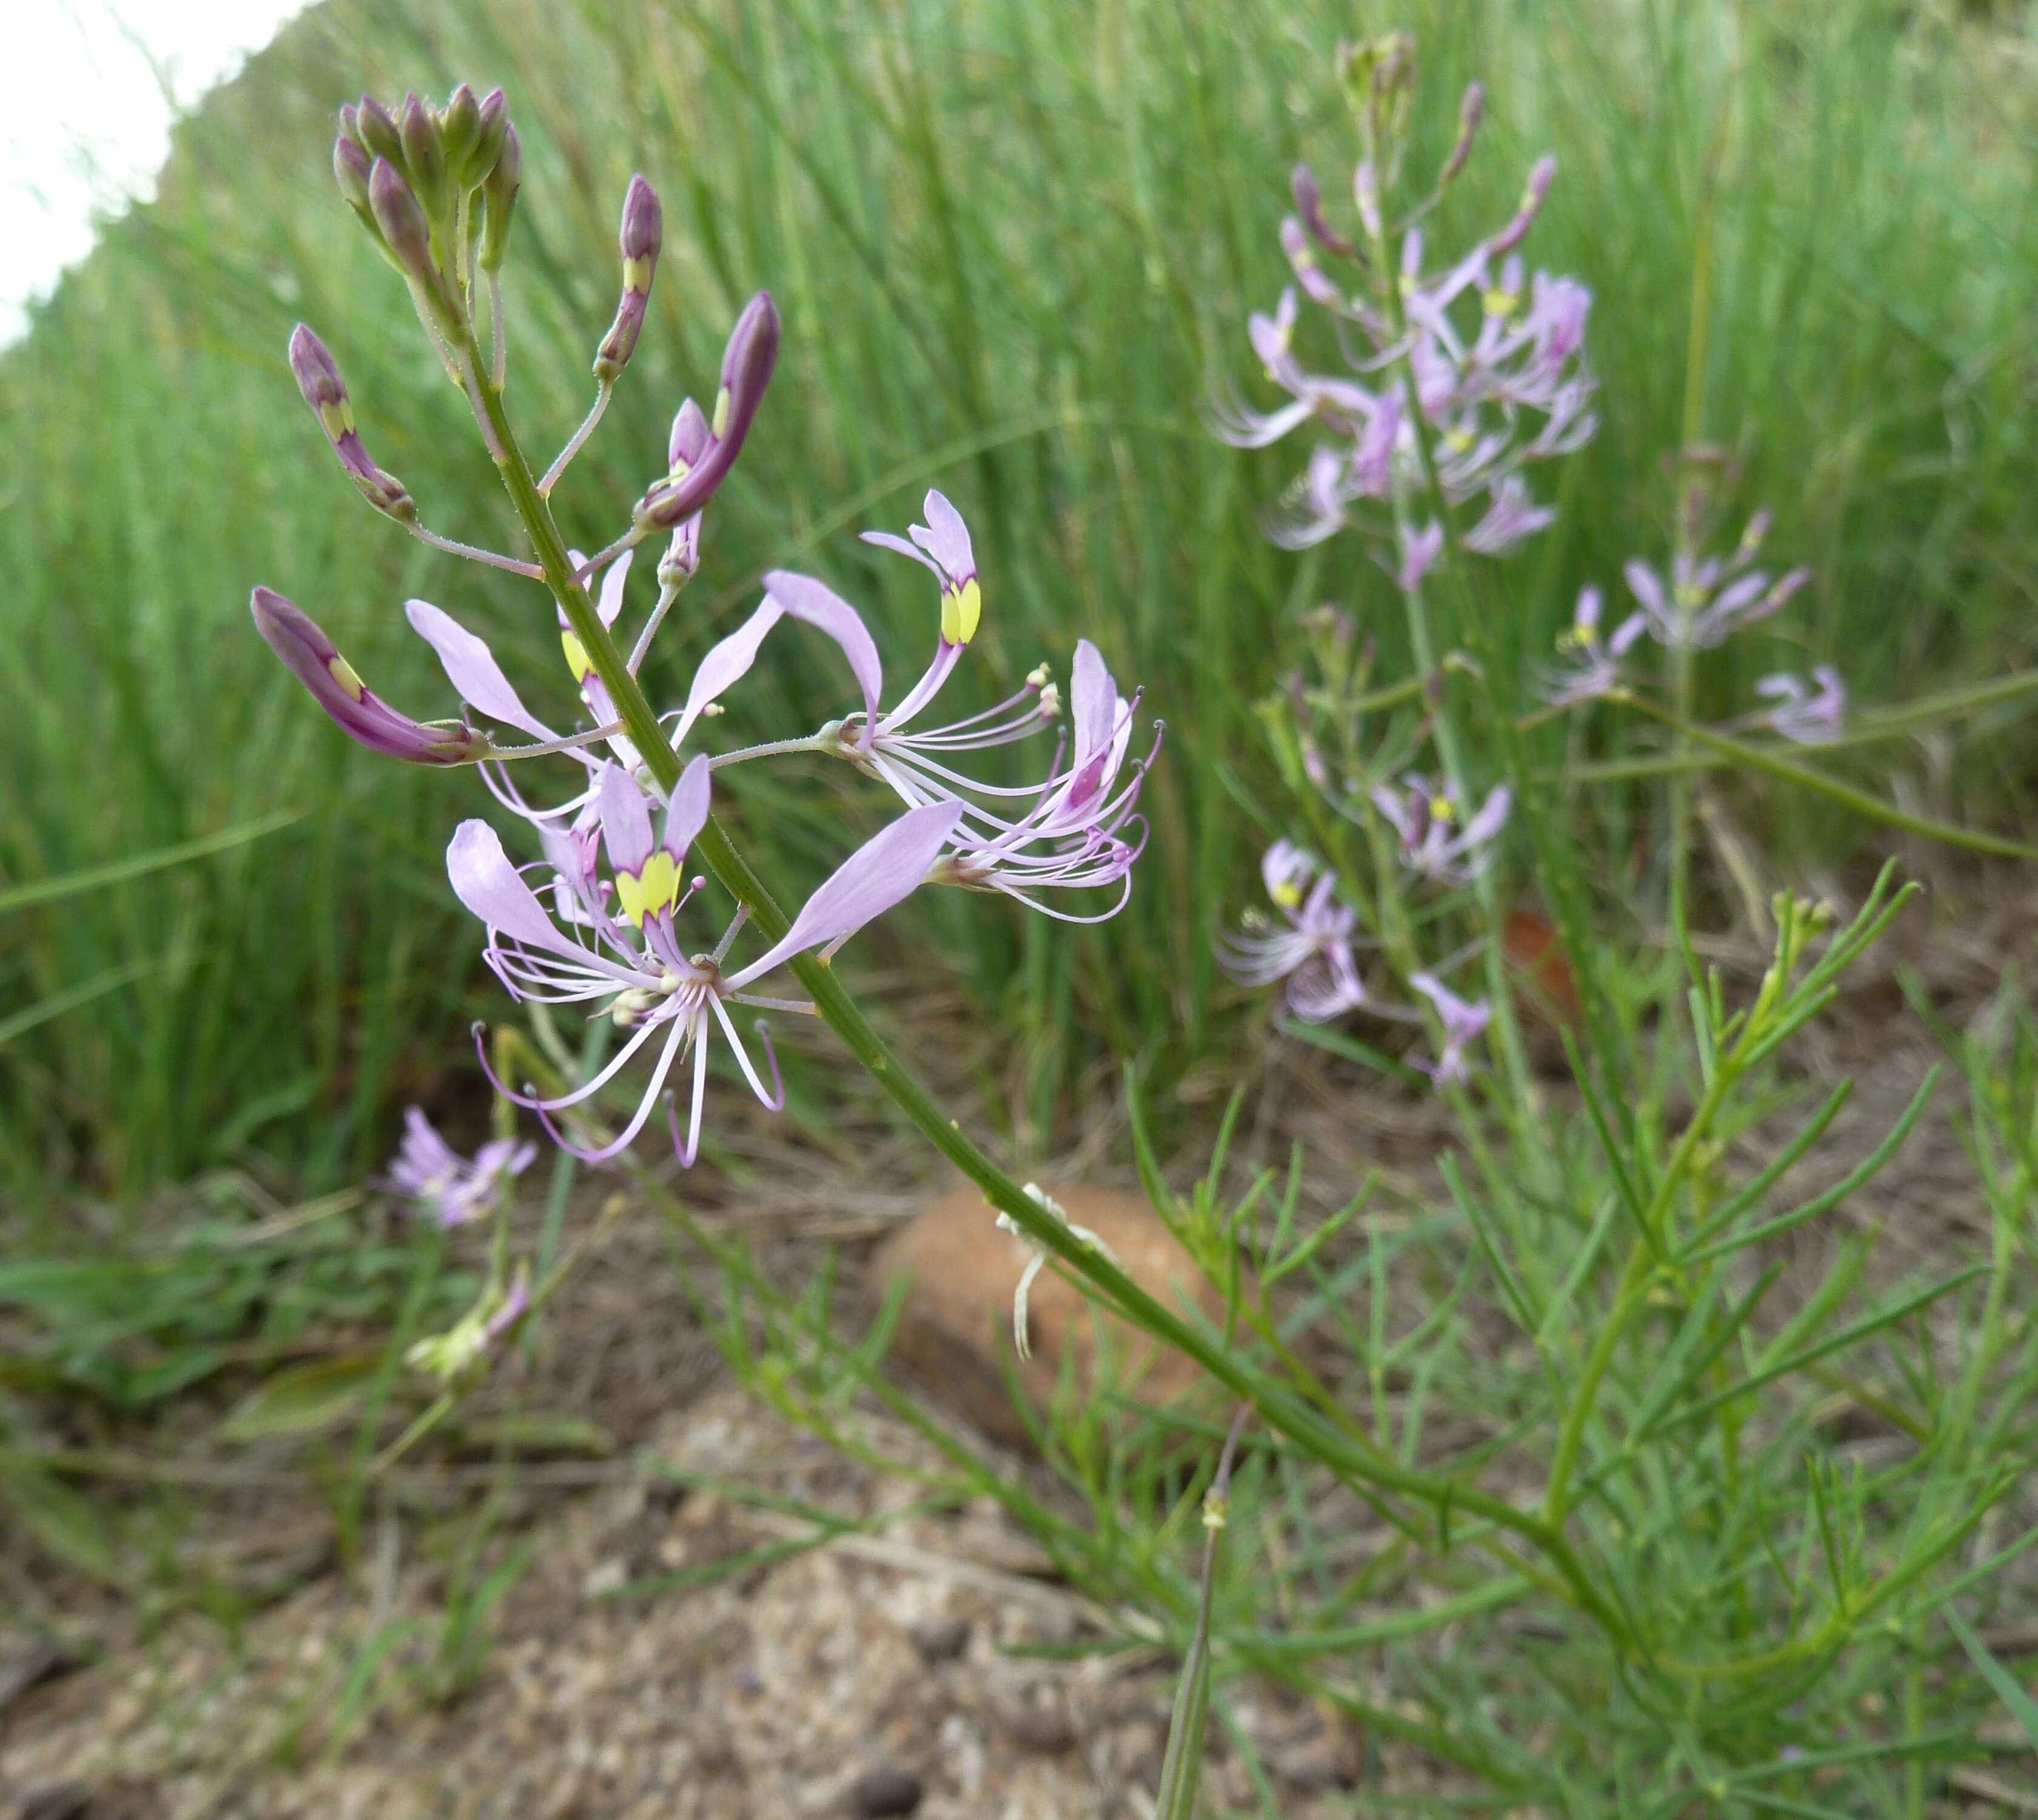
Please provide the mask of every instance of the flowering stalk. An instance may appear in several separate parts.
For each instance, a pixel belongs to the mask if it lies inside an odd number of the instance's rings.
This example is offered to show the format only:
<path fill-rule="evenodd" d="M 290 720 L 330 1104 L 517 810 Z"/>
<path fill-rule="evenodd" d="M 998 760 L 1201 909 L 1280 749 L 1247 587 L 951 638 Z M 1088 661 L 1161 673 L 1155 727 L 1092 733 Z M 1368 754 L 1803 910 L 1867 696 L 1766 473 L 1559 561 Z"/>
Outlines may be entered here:
<path fill-rule="evenodd" d="M 1512 1105 L 1524 1109 L 1536 1103 L 1532 1078 L 1507 980 L 1502 938 L 1505 918 L 1496 876 L 1487 867 L 1472 880 L 1485 927 L 1484 956 L 1487 990 L 1498 1047 L 1513 1087 Z M 1445 563 L 1464 601 L 1460 621 L 1476 646 L 1490 646 L 1481 615 L 1471 599 L 1464 550 L 1439 472 L 1431 430 L 1424 411 L 1416 408 L 1406 413 L 1435 526 L 1441 530 Z M 1420 395 L 1403 297 L 1393 279 L 1385 220 L 1371 210 L 1364 219 L 1379 302 L 1388 319 L 1393 343 L 1401 348 L 1398 363 L 1411 398 Z M 1473 801 L 1472 787 L 1457 726 L 1441 690 L 1433 711 L 1436 748 L 1453 794 L 1460 804 Z M 1438 669 L 1437 645 L 1419 576 L 1411 576 L 1403 592 L 1412 653 L 1418 671 L 1427 676 Z M 1390 500 L 1400 542 L 1404 549 L 1425 534 L 1415 525 L 1406 488 L 1397 479 Z M 1510 715 L 1494 715 L 1501 727 L 1505 772 L 1512 777 L 1523 775 Z M 1491 688 L 1491 648 L 1483 652 L 1487 688 Z M 1366 156 L 1377 159 L 1377 148 L 1369 142 Z"/>

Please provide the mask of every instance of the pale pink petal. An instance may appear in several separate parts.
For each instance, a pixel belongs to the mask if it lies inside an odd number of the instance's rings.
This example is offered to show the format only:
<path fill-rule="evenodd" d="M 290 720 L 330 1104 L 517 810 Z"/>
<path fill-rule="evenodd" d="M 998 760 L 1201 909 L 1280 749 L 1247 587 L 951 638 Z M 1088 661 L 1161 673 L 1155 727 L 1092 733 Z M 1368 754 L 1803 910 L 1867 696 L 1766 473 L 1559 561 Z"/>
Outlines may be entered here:
<path fill-rule="evenodd" d="M 596 783 L 596 801 L 610 864 L 616 870 L 635 875 L 640 874 L 653 849 L 653 834 L 649 806 L 642 789 L 622 766 L 606 763 Z"/>
<path fill-rule="evenodd" d="M 752 665 L 762 640 L 782 616 L 782 609 L 768 597 L 741 627 L 710 650 L 697 668 L 686 704 L 671 739 L 675 749 L 680 747 L 703 711 L 741 678 Z"/>
<path fill-rule="evenodd" d="M 705 754 L 696 756 L 688 765 L 673 790 L 665 819 L 663 845 L 676 862 L 681 861 L 704 825 L 710 811 L 710 761 Z"/>
<path fill-rule="evenodd" d="M 815 627 L 841 646 L 864 696 L 867 715 L 866 733 L 875 726 L 882 684 L 881 660 L 873 640 L 854 608 L 818 580 L 790 571 L 774 571 L 764 577 L 768 597 L 790 616 Z"/>
<path fill-rule="evenodd" d="M 927 803 L 903 815 L 858 850 L 811 896 L 782 940 L 727 982 L 732 988 L 739 988 L 797 954 L 843 938 L 904 900 L 919 886 L 955 828 L 964 806 L 951 799 Z"/>
<path fill-rule="evenodd" d="M 431 603 L 415 598 L 407 603 L 406 613 L 413 628 L 434 648 L 448 677 L 463 701 L 489 718 L 518 728 L 544 741 L 557 737 L 527 710 L 496 662 L 487 643 Z"/>
<path fill-rule="evenodd" d="M 630 980 L 635 977 L 559 932 L 508 858 L 494 830 L 484 822 L 472 818 L 460 824 L 447 849 L 448 874 L 459 901 L 491 929 L 536 947 L 545 949 L 595 969 Z"/>

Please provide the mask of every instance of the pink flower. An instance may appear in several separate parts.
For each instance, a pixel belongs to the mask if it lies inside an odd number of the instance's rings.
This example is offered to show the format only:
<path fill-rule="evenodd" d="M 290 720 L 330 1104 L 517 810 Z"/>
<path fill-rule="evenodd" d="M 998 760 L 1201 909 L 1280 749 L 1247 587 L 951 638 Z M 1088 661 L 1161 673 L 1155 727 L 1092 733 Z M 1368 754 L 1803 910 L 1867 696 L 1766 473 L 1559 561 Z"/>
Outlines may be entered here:
<path fill-rule="evenodd" d="M 788 958 L 818 947 L 831 951 L 918 888 L 953 831 L 960 805 L 943 801 L 908 812 L 863 845 L 811 896 L 782 938 L 743 967 L 725 970 L 729 950 L 748 915 L 740 910 L 711 952 L 689 951 L 679 935 L 678 916 L 703 881 L 684 879 L 684 859 L 710 813 L 709 762 L 698 756 L 684 773 L 654 835 L 652 801 L 620 766 L 604 767 L 593 791 L 610 878 L 597 877 L 589 844 L 563 870 L 551 863 L 526 870 L 547 874 L 566 914 L 549 915 L 490 826 L 476 820 L 462 823 L 448 850 L 448 870 L 456 895 L 487 927 L 484 956 L 514 997 L 549 1003 L 603 1006 L 630 1036 L 616 1056 L 580 1087 L 551 1099 L 495 1085 L 518 1103 L 535 1109 L 558 1137 L 552 1115 L 590 1098 L 648 1047 L 657 1058 L 635 1111 L 616 1139 L 593 1150 L 559 1141 L 584 1161 L 600 1162 L 620 1152 L 642 1132 L 676 1064 L 692 1055 L 691 1114 L 684 1139 L 674 1116 L 672 1134 L 683 1166 L 698 1155 L 706 1080 L 706 1051 L 718 1028 L 752 1092 L 772 1110 L 783 1104 L 767 1035 L 764 1044 L 773 1080 L 769 1089 L 753 1064 L 729 1009 L 731 1004 L 809 1012 L 811 1005 L 759 995 L 749 988 Z"/>
<path fill-rule="evenodd" d="M 1409 985 L 1430 999 L 1438 1013 L 1445 1038 L 1441 1052 L 1434 1063 L 1416 1061 L 1414 1064 L 1438 1085 L 1469 1079 L 1471 1070 L 1465 1059 L 1465 1049 L 1483 1033 L 1490 1021 L 1491 1008 L 1485 1000 L 1468 1002 L 1457 996 L 1428 973 L 1411 975 Z"/>
<path fill-rule="evenodd" d="M 1324 1022 L 1368 1003 L 1356 962 L 1353 938 L 1357 919 L 1351 909 L 1335 898 L 1335 878 L 1302 849 L 1283 840 L 1267 849 L 1261 866 L 1267 891 L 1281 919 L 1277 924 L 1259 912 L 1248 913 L 1242 932 L 1221 938 L 1218 958 L 1228 973 L 1242 984 L 1256 988 L 1284 981 L 1288 1006 L 1295 1016 L 1308 1022 Z"/>

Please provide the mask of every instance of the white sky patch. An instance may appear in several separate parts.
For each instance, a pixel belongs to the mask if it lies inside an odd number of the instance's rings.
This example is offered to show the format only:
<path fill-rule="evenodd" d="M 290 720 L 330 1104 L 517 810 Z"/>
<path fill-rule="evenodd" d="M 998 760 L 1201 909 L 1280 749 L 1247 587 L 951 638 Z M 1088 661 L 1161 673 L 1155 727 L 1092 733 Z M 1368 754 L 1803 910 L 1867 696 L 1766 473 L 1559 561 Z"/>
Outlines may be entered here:
<path fill-rule="evenodd" d="M 301 9 L 306 0 L 0 0 L 8 77 L 7 103 L 0 113 L 0 345 L 15 339 L 26 328 L 25 303 L 48 294 L 64 267 L 85 256 L 94 241 L 96 218 L 151 193 L 167 151 L 171 121 L 272 38 L 280 24 Z"/>

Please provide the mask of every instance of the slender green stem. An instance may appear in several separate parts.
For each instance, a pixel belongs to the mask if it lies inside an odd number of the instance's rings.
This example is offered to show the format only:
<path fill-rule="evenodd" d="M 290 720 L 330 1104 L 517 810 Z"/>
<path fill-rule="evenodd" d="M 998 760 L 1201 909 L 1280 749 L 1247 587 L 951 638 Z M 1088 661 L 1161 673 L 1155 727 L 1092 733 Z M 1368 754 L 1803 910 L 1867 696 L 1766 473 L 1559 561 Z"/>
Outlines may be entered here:
<path fill-rule="evenodd" d="M 2027 861 L 2038 860 L 2038 847 L 1911 813 L 1802 764 L 1684 720 L 1632 691 L 1612 691 L 1606 699 L 1624 702 L 1696 744 L 1718 753 L 1730 762 L 1812 791 L 1861 815 L 1915 834 L 1971 851 Z"/>

